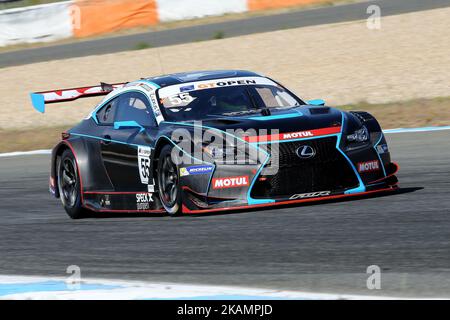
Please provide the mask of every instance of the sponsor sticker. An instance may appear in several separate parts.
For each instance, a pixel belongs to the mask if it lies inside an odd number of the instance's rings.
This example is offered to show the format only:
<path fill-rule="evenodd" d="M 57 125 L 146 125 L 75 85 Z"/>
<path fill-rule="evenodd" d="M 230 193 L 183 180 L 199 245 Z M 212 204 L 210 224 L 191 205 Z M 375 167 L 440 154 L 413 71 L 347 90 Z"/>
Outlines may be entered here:
<path fill-rule="evenodd" d="M 310 131 L 302 131 L 298 132 L 294 132 L 288 133 L 283 134 L 282 139 L 282 140 L 289 139 L 294 139 L 306 137 L 312 137 L 315 135 Z"/>
<path fill-rule="evenodd" d="M 332 127 L 317 129 L 302 131 L 275 134 L 254 136 L 245 136 L 243 139 L 248 142 L 253 143 L 272 141 L 286 140 L 297 139 L 304 139 L 308 138 L 313 137 L 328 135 L 340 133 L 341 129 L 340 125 L 335 127 Z"/>
<path fill-rule="evenodd" d="M 209 165 L 197 165 L 199 166 L 195 166 L 180 168 L 180 176 L 186 176 L 190 175 L 203 174 L 210 173 L 212 172 L 214 167 Z"/>
<path fill-rule="evenodd" d="M 229 79 L 231 80 L 206 83 L 201 83 L 197 85 L 197 89 L 202 89 L 220 87 L 238 85 L 252 85 L 257 84 L 256 80 L 254 79 Z"/>
<path fill-rule="evenodd" d="M 389 152 L 388 145 L 386 144 L 382 144 L 377 146 L 377 151 L 379 154 L 383 154 Z"/>
<path fill-rule="evenodd" d="M 153 202 L 153 194 L 151 193 L 140 193 L 136 194 L 136 200 L 137 210 L 149 210 L 150 208 L 150 203 Z"/>
<path fill-rule="evenodd" d="M 184 86 L 180 87 L 180 92 L 182 92 L 191 91 L 195 89 L 194 85 L 187 85 L 189 86 Z"/>
<path fill-rule="evenodd" d="M 144 184 L 149 184 L 150 168 L 150 164 L 151 148 L 149 147 L 139 146 L 138 149 L 138 165 L 141 183 Z"/>
<path fill-rule="evenodd" d="M 380 164 L 378 160 L 372 160 L 374 161 L 360 162 L 358 164 L 358 172 L 361 173 L 376 171 L 380 170 Z"/>
<path fill-rule="evenodd" d="M 278 85 L 269 79 L 262 77 L 238 77 L 234 78 L 226 78 L 214 80 L 210 80 L 196 81 L 192 82 L 168 86 L 159 89 L 159 97 L 163 99 L 181 92 L 213 88 L 233 86 L 242 85 L 258 85 L 256 84 L 277 86 Z"/>
<path fill-rule="evenodd" d="M 151 102 L 151 106 L 158 124 L 162 121 L 164 120 L 160 109 L 158 105 L 158 102 L 154 93 L 154 90 L 150 95 Z"/>
<path fill-rule="evenodd" d="M 238 187 L 249 186 L 249 176 L 237 176 L 233 177 L 216 178 L 212 179 L 213 189 L 217 189 L 232 188 Z"/>
<path fill-rule="evenodd" d="M 293 200 L 298 199 L 313 198 L 318 197 L 329 196 L 331 193 L 331 191 L 319 191 L 321 192 L 304 193 L 300 194 L 296 194 L 292 195 L 289 199 Z"/>

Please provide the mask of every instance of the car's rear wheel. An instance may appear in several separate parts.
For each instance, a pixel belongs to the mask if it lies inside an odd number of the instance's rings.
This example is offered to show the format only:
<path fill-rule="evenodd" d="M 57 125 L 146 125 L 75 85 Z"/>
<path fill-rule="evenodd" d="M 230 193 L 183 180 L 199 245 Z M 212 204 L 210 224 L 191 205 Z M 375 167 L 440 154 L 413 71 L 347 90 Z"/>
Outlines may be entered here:
<path fill-rule="evenodd" d="M 61 201 L 65 210 L 71 219 L 76 219 L 82 218 L 85 215 L 86 211 L 82 206 L 81 199 L 81 187 L 76 160 L 71 150 L 65 150 L 62 154 L 58 161 L 57 167 L 58 173 L 58 188 Z"/>
<path fill-rule="evenodd" d="M 159 156 L 157 172 L 158 184 L 158 189 L 161 202 L 168 213 L 173 216 L 181 214 L 181 191 L 180 187 L 178 169 L 177 165 L 173 161 L 171 155 L 172 147 L 169 145 L 165 145 L 162 149 Z"/>

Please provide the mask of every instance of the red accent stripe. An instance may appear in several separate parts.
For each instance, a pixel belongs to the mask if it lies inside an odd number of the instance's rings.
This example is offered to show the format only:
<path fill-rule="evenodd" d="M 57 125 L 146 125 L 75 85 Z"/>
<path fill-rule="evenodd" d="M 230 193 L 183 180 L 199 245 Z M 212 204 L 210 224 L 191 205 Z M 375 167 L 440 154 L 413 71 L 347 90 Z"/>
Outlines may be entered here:
<path fill-rule="evenodd" d="M 117 210 L 111 209 L 96 209 L 93 207 L 87 204 L 84 207 L 92 211 L 96 212 L 100 212 L 123 213 L 165 213 L 165 211 L 164 209 L 144 210 L 121 210 L 115 209 Z"/>
<path fill-rule="evenodd" d="M 263 204 L 248 205 L 232 207 L 218 208 L 199 210 L 192 210 L 188 209 L 184 204 L 182 207 L 183 213 L 192 214 L 199 214 L 204 213 L 225 211 L 245 209 L 254 208 L 269 207 L 281 205 L 303 203 L 314 202 L 328 200 L 361 196 L 377 193 L 392 191 L 396 190 L 399 187 L 393 186 L 392 187 L 381 189 L 352 194 L 344 194 L 329 196 L 308 199 L 294 200 L 290 200 L 278 202 Z"/>
<path fill-rule="evenodd" d="M 295 139 L 302 139 L 321 136 L 332 134 L 336 134 L 341 132 L 341 126 L 337 127 L 331 127 L 318 129 L 299 131 L 285 133 L 273 134 L 269 135 L 251 136 L 246 136 L 242 139 L 250 143 L 274 141 L 290 140 Z"/>
<path fill-rule="evenodd" d="M 368 185 L 373 184 L 379 182 L 381 182 L 391 177 L 392 177 L 397 174 L 400 169 L 400 167 L 397 162 L 392 162 L 395 166 L 396 168 L 394 172 L 384 177 L 367 183 Z"/>
<path fill-rule="evenodd" d="M 80 172 L 77 158 L 76 153 L 72 145 L 69 141 L 65 140 L 63 141 L 61 141 L 65 144 L 70 148 L 74 156 L 77 168 L 78 175 L 80 180 L 80 186 L 81 204 L 83 207 L 84 203 L 83 190 L 83 186 L 82 177 Z"/>
<path fill-rule="evenodd" d="M 109 192 L 105 191 L 106 192 L 100 191 L 87 191 L 83 193 L 86 194 L 132 194 L 149 193 L 154 193 L 152 192 L 145 191 L 133 192 L 112 192 L 114 191 Z"/>

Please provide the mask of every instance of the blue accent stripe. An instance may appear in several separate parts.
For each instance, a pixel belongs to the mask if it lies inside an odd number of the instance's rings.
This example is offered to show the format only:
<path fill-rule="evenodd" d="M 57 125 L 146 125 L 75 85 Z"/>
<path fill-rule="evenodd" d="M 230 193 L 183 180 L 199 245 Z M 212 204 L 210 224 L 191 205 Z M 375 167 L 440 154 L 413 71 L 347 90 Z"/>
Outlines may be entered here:
<path fill-rule="evenodd" d="M 344 112 L 341 111 L 342 118 L 341 125 L 341 131 L 339 135 L 337 140 L 336 147 L 339 151 L 346 159 L 351 166 L 355 173 L 359 182 L 359 186 L 355 188 L 345 191 L 345 194 L 349 194 L 365 192 L 366 188 L 356 168 L 353 163 L 346 154 L 342 151 L 340 147 L 340 143 L 342 138 L 343 132 L 345 125 L 345 117 Z"/>
<path fill-rule="evenodd" d="M 253 147 L 257 149 L 259 155 L 259 151 L 263 151 L 267 157 L 264 162 L 259 168 L 252 181 L 247 193 L 247 200 L 248 204 L 253 204 L 270 203 L 276 201 L 271 199 L 255 199 L 251 198 L 250 194 L 252 187 L 256 180 L 259 174 L 262 170 L 267 162 L 268 162 L 270 158 L 270 154 L 257 146 L 253 145 Z M 240 138 L 225 131 L 212 127 L 206 126 L 202 126 L 204 125 L 199 126 L 195 124 L 178 122 L 163 121 L 164 123 L 171 124 L 188 126 L 204 128 L 214 130 L 225 134 L 233 137 L 242 142 L 249 143 Z M 207 193 L 209 190 L 210 185 L 209 183 Z"/>
<path fill-rule="evenodd" d="M 395 133 L 405 133 L 424 132 L 428 132 L 446 130 L 450 130 L 450 126 L 434 126 L 429 127 L 425 127 L 407 128 L 403 128 L 389 129 L 384 130 L 382 131 L 386 134 Z"/>
<path fill-rule="evenodd" d="M 125 128 L 129 128 L 127 129 L 134 128 L 139 128 L 139 132 L 141 132 L 145 130 L 144 128 L 135 121 L 117 121 L 119 122 L 114 122 L 114 129 L 119 130 L 117 129 Z"/>
<path fill-rule="evenodd" d="M 89 284 L 80 284 L 78 289 L 72 289 L 63 281 L 42 281 L 44 282 L 26 283 L 20 283 L 0 284 L 0 296 L 4 296 L 9 295 L 26 293 L 43 292 L 67 291 L 90 290 L 101 290 L 118 289 L 123 287 L 115 285 Z"/>
<path fill-rule="evenodd" d="M 180 150 L 185 154 L 191 158 L 195 160 L 200 163 L 206 163 L 214 167 L 213 168 L 213 169 L 211 173 L 210 172 L 209 180 L 205 194 L 207 194 L 209 190 L 212 180 L 212 178 L 216 169 L 216 165 L 213 163 L 208 162 L 201 159 L 199 159 L 191 155 L 184 150 L 176 144 L 168 137 L 164 135 L 160 135 L 162 136 L 159 136 L 155 145 L 157 145 L 159 141 L 159 139 L 163 138 L 167 140 L 171 143 L 172 143 L 174 147 Z"/>
<path fill-rule="evenodd" d="M 376 153 L 383 170 L 383 173 L 385 177 L 387 176 L 386 172 L 385 167 L 381 158 L 380 154 L 378 152 L 377 147 L 381 141 L 384 135 L 383 134 L 382 132 L 381 135 L 378 141 L 374 146 L 373 149 L 374 147 L 375 153 Z"/>
<path fill-rule="evenodd" d="M 142 145 L 129 143 L 111 139 L 112 140 L 110 140 L 100 137 L 89 135 L 78 133 L 73 133 L 71 132 L 70 134 L 75 136 L 79 136 L 89 138 L 106 141 L 110 141 L 114 143 L 122 144 L 137 147 L 141 146 L 146 147 L 151 147 L 148 145 Z M 178 149 L 193 159 L 198 161 L 200 163 L 206 163 L 215 166 L 215 164 L 196 158 L 186 152 L 172 141 L 170 138 L 164 135 L 162 135 L 158 137 L 157 142 L 161 138 L 165 138 L 170 142 Z M 154 149 L 153 147 L 150 148 Z"/>
<path fill-rule="evenodd" d="M 112 100 L 119 96 L 119 94 L 113 96 L 107 100 L 98 105 L 92 112 L 92 119 L 96 122 L 94 123 L 99 124 L 99 122 L 97 118 L 97 112 L 104 106 Z M 144 94 L 150 104 L 150 106 L 152 102 L 150 101 L 145 93 L 146 89 L 139 90 L 135 88 L 131 88 L 127 90 L 125 90 L 121 93 L 132 92 L 136 92 Z M 160 86 L 150 81 L 143 81 L 142 79 L 142 82 L 146 82 L 156 87 L 155 90 L 159 89 L 161 87 Z M 154 116 L 156 120 L 156 116 L 154 114 Z M 151 108 L 152 110 L 153 112 L 153 108 Z"/>
<path fill-rule="evenodd" d="M 318 106 L 323 106 L 325 105 L 325 101 L 322 99 L 312 99 L 314 100 L 309 100 L 305 102 L 309 105 Z"/>
<path fill-rule="evenodd" d="M 180 147 L 167 136 L 166 135 L 162 135 L 157 138 L 157 141 L 155 145 L 157 145 L 160 139 L 163 138 L 164 138 L 170 142 L 173 146 L 181 151 L 191 158 L 195 160 L 194 164 L 196 164 L 198 161 L 198 164 L 205 163 L 206 163 L 215 167 L 215 164 L 213 163 L 208 162 L 201 159 L 199 159 L 191 155 L 184 150 Z"/>
<path fill-rule="evenodd" d="M 83 137 L 89 138 L 106 141 L 109 141 L 120 144 L 128 145 L 136 147 L 142 146 L 149 147 L 148 145 L 141 145 L 129 143 L 121 141 L 115 140 L 111 140 L 100 137 L 84 134 L 78 133 L 74 133 L 70 132 L 70 135 L 78 136 Z"/>
<path fill-rule="evenodd" d="M 291 113 L 274 115 L 268 116 L 264 116 L 252 117 L 246 118 L 251 120 L 266 121 L 280 119 L 284 119 L 291 118 L 300 117 L 304 115 L 300 112 L 296 113 Z"/>
<path fill-rule="evenodd" d="M 269 160 L 271 156 L 266 152 L 267 154 L 266 160 L 264 162 L 259 168 L 254 177 L 251 184 L 248 189 L 247 198 L 248 204 L 251 205 L 257 204 L 272 203 L 276 201 L 272 199 L 256 199 L 252 198 L 250 194 L 254 184 L 259 175 Z"/>
<path fill-rule="evenodd" d="M 213 174 L 215 170 L 216 166 L 214 163 L 212 163 L 196 158 L 189 154 L 177 145 L 168 137 L 164 135 L 162 135 L 158 137 L 157 142 L 158 142 L 160 138 L 164 138 L 174 145 L 174 147 L 180 150 L 185 154 L 200 163 L 206 163 L 210 165 L 214 166 L 214 169 L 210 176 L 210 178 L 207 191 L 209 190 L 209 186 L 210 186 Z M 89 138 L 106 141 L 112 141 L 110 142 L 121 144 L 133 146 L 137 148 L 140 146 L 149 147 L 148 145 L 143 145 L 128 143 L 116 140 L 108 140 L 101 137 L 77 133 L 70 133 L 71 135 Z M 153 147 L 150 148 L 154 149 Z"/>

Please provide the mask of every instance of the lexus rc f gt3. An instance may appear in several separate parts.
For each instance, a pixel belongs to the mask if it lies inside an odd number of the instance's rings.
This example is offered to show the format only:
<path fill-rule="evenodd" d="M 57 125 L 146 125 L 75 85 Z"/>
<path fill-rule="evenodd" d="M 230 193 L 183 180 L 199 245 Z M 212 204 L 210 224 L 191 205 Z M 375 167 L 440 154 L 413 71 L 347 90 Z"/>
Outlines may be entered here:
<path fill-rule="evenodd" d="M 49 187 L 51 193 L 58 198 L 71 218 L 79 218 L 93 212 L 156 212 L 177 215 L 262 207 L 342 198 L 396 190 L 398 181 L 395 175 L 399 167 L 391 161 L 388 145 L 379 124 L 373 116 L 365 112 L 345 112 L 325 105 L 323 100 L 304 101 L 273 79 L 248 71 L 224 70 L 182 73 L 146 78 L 131 82 L 31 93 L 32 106 L 43 113 L 47 104 L 103 95 L 103 99 L 83 121 L 62 134 L 62 138 L 52 151 Z"/>

